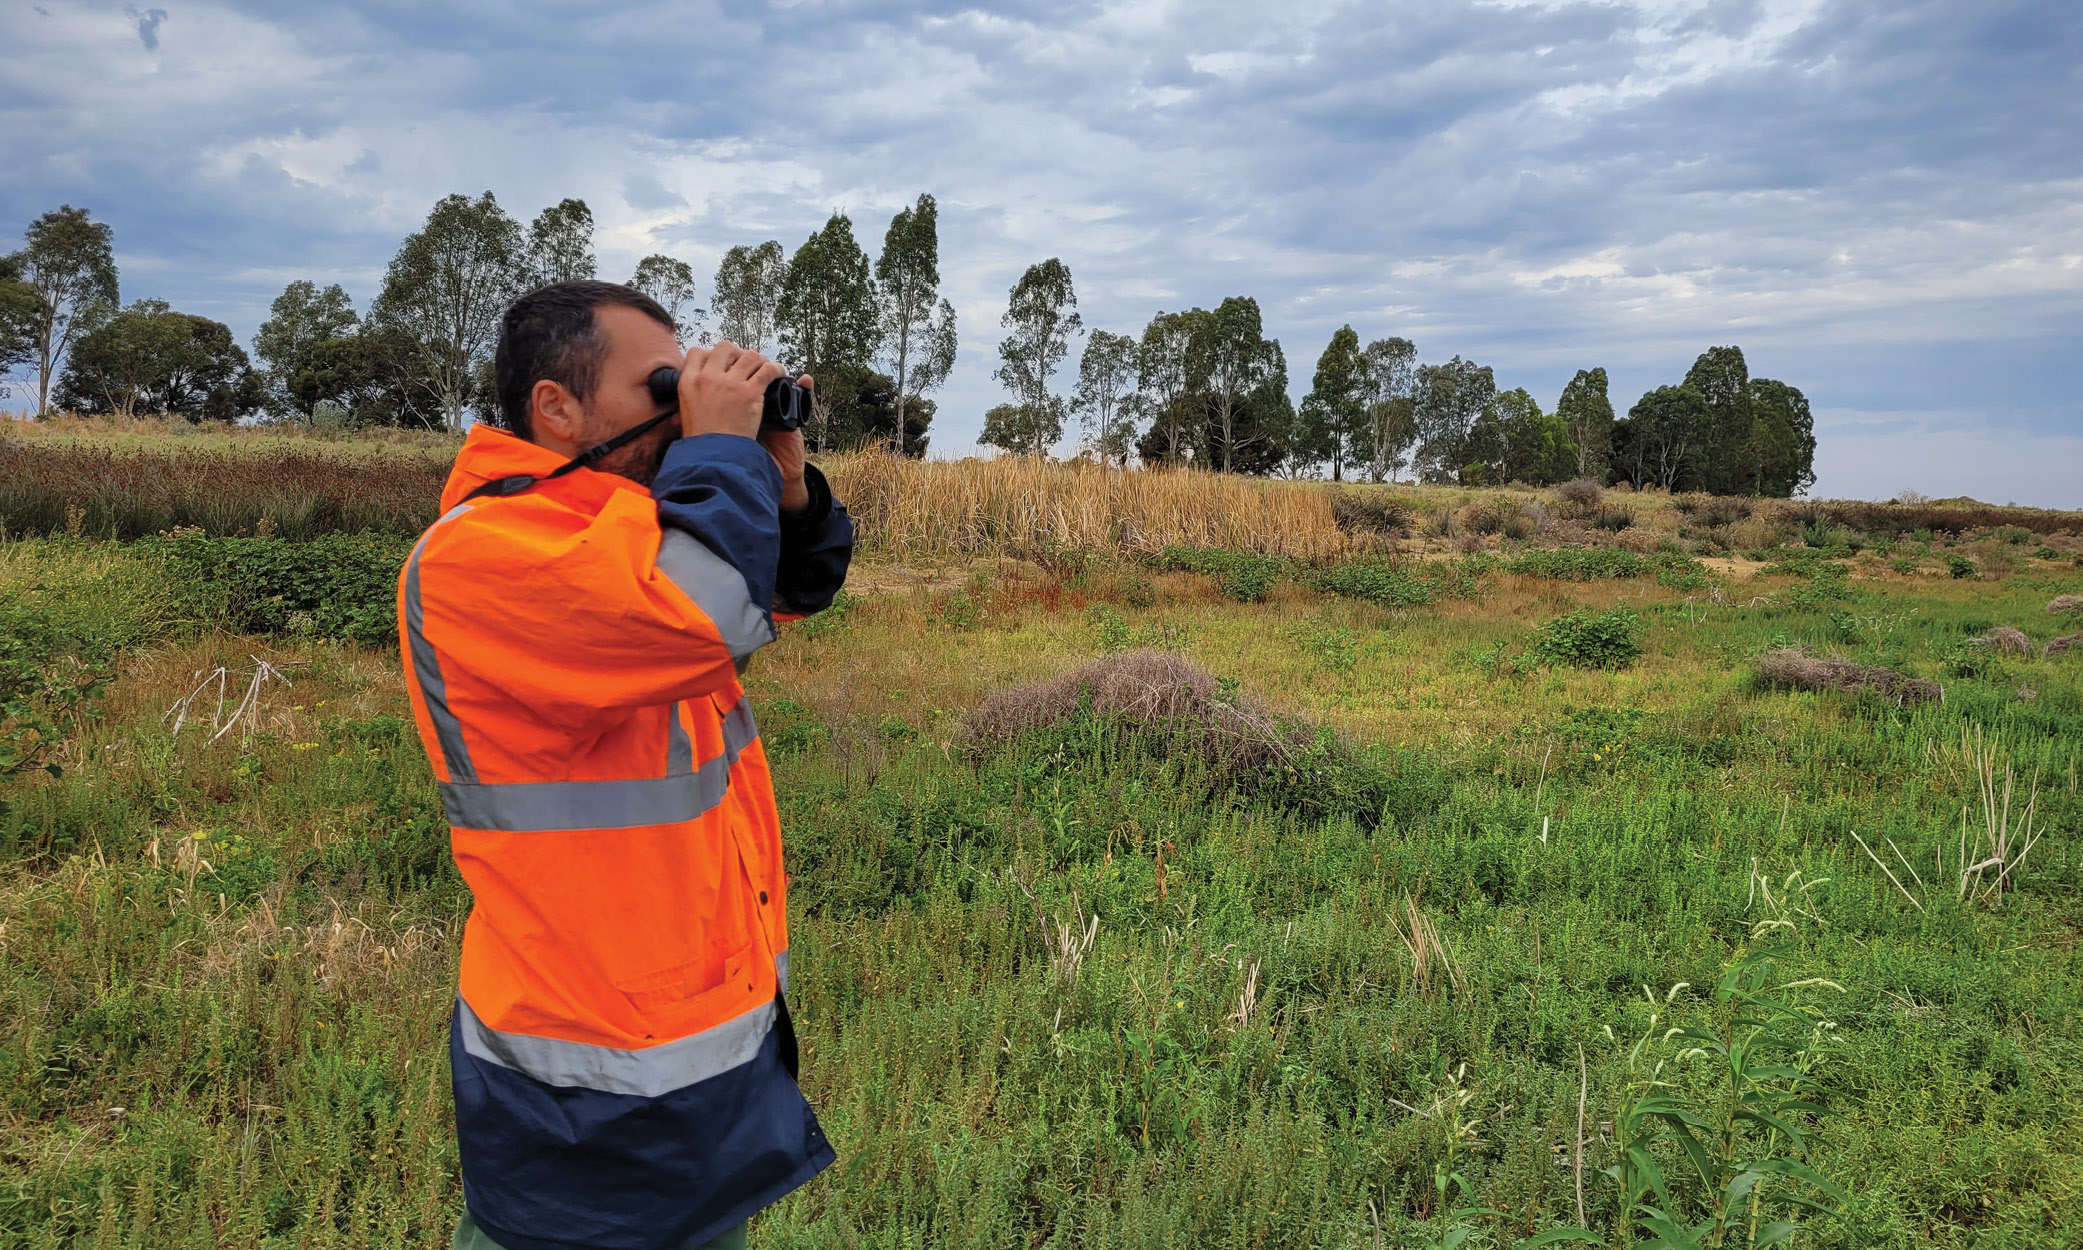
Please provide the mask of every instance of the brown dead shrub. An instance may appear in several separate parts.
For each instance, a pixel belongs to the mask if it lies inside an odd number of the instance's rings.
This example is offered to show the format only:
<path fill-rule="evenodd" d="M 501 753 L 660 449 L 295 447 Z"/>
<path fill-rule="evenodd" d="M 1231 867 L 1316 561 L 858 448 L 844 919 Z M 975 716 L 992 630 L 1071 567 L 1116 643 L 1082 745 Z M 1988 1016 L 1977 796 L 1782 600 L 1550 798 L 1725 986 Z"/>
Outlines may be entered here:
<path fill-rule="evenodd" d="M 2046 611 L 2058 615 L 2083 615 L 2083 595 L 2073 594 L 2066 594 L 2057 597 L 2047 604 Z"/>
<path fill-rule="evenodd" d="M 2029 637 L 2013 626 L 1998 626 L 1971 640 L 1973 644 L 2001 654 L 2014 655 L 2028 655 L 2034 649 Z"/>
<path fill-rule="evenodd" d="M 2070 650 L 2083 646 L 2083 633 L 2059 636 L 2052 639 L 2042 648 L 2042 657 L 2048 657 L 2065 653 Z"/>
<path fill-rule="evenodd" d="M 1141 650 L 1105 657 L 1052 680 L 993 693 L 962 721 L 963 742 L 974 749 L 1001 745 L 1034 730 L 1065 724 L 1083 710 L 1102 718 L 1123 720 L 1151 732 L 1185 739 L 1200 745 L 1220 767 L 1241 772 L 1262 769 L 1288 760 L 1314 736 L 1306 729 L 1284 726 L 1266 710 L 1244 697 L 1226 701 L 1217 678 L 1182 657 L 1169 652 Z"/>
<path fill-rule="evenodd" d="M 1817 657 L 1795 648 L 1779 648 L 1760 657 L 1753 669 L 1757 677 L 1768 684 L 1816 690 L 1834 690 L 1852 693 L 1869 690 L 1883 698 L 1904 705 L 1943 699 L 1943 689 L 1935 682 L 1909 677 L 1884 667 L 1864 665 L 1839 657 Z"/>
<path fill-rule="evenodd" d="M 1604 499 L 1604 492 L 1598 482 L 1589 478 L 1577 478 L 1558 485 L 1555 489 L 1555 496 L 1559 503 L 1571 515 L 1581 516 L 1588 515 L 1595 511 Z"/>

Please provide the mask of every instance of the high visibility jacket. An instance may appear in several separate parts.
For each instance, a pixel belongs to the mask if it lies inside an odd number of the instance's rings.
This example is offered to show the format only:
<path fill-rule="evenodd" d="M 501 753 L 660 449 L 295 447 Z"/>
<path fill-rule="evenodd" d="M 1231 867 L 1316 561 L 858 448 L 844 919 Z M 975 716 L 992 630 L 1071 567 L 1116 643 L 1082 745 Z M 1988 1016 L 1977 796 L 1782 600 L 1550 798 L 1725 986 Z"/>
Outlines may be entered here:
<path fill-rule="evenodd" d="M 484 482 L 515 475 L 544 476 L 562 461 L 550 451 L 481 425 L 471 431 L 443 493 L 444 514 L 417 542 L 400 577 L 400 631 L 411 703 L 448 811 L 454 856 L 476 900 L 465 933 L 450 1045 L 465 1196 L 474 1220 L 507 1250 L 665 1250 L 701 1244 L 802 1184 L 835 1157 L 794 1080 L 794 1037 L 785 1008 L 788 938 L 780 829 L 765 759 L 738 677 L 743 660 L 774 636 L 773 607 L 813 610 L 830 603 L 851 552 L 852 525 L 813 468 L 811 509 L 783 523 L 779 473 L 755 440 L 714 434 L 673 443 L 653 488 L 583 469 L 509 495 L 463 499 Z"/>

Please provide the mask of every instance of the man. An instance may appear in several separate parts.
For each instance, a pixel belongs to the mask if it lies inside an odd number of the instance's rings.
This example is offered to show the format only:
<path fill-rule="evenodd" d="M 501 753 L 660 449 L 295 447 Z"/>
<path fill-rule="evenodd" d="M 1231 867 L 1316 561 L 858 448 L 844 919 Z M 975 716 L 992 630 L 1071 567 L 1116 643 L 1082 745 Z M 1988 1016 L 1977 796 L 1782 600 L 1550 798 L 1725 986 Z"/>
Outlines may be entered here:
<path fill-rule="evenodd" d="M 472 428 L 443 492 L 443 515 L 418 542 L 401 574 L 400 607 L 408 689 L 452 828 L 453 853 L 476 898 L 465 934 L 450 1049 L 466 1205 L 455 1246 L 532 1250 L 660 1250 L 743 1244 L 745 1219 L 808 1180 L 835 1157 L 795 1083 L 796 1045 L 786 1005 L 788 926 L 778 818 L 762 749 L 738 678 L 751 652 L 774 638 L 774 612 L 810 613 L 829 605 L 850 561 L 853 526 L 793 433 L 760 432 L 762 394 L 780 366 L 728 342 L 680 355 L 668 313 L 631 288 L 593 281 L 556 284 L 520 298 L 504 316 L 494 370 L 506 430 Z M 646 381 L 661 366 L 681 367 L 677 414 L 659 414 Z"/>

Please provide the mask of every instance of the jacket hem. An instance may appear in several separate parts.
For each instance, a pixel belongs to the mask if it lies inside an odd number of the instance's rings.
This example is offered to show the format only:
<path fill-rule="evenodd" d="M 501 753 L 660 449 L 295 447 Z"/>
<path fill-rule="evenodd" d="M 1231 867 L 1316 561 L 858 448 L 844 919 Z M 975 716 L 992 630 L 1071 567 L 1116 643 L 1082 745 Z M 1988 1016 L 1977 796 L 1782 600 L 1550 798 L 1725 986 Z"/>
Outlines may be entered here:
<path fill-rule="evenodd" d="M 723 1215 L 677 1244 L 657 1246 L 655 1250 L 697 1250 L 805 1184 L 836 1161 L 836 1154 L 829 1144 L 823 1144 L 809 1155 L 794 1172 L 733 1207 Z M 472 1206 L 469 1214 L 479 1228 L 504 1250 L 586 1250 L 584 1243 L 545 1239 L 524 1234 L 506 1227 Z"/>

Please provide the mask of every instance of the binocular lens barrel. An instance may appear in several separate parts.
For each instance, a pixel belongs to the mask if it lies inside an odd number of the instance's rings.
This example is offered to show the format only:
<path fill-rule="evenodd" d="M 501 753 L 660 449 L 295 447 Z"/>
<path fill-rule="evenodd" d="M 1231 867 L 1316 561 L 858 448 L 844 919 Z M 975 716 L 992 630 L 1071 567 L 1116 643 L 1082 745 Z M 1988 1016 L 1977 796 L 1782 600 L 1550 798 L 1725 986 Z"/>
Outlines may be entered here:
<path fill-rule="evenodd" d="M 810 414 L 810 392 L 788 378 L 778 378 L 768 384 L 763 397 L 762 416 L 762 430 L 794 431 L 802 427 Z M 668 366 L 655 370 L 646 380 L 653 402 L 662 408 L 677 406 L 677 388 L 681 373 L 679 369 Z"/>

